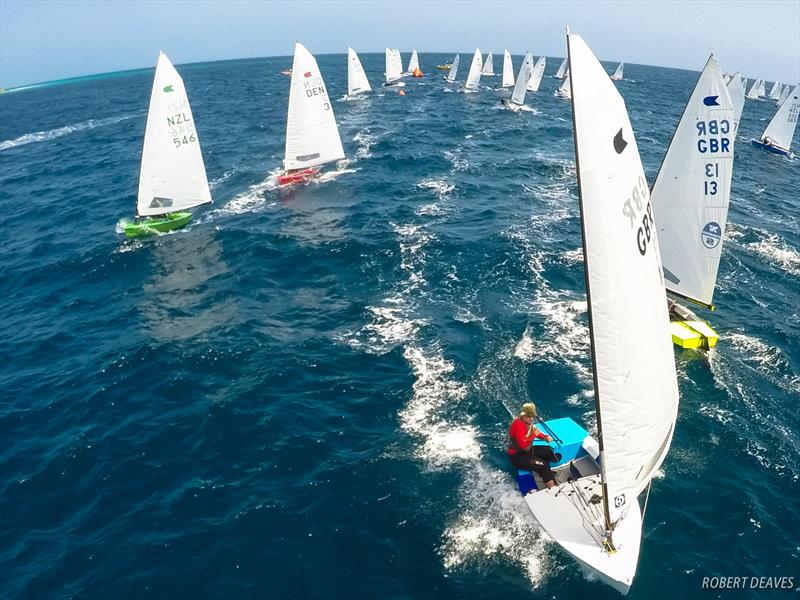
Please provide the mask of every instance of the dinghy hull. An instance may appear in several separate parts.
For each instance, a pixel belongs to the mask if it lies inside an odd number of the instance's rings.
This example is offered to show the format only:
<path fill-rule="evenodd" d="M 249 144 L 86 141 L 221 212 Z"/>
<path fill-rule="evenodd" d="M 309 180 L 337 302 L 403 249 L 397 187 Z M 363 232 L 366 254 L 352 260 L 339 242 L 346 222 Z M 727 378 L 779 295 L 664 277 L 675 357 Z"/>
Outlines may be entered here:
<path fill-rule="evenodd" d="M 772 153 L 785 156 L 790 156 L 790 151 L 777 147 L 773 145 L 767 144 L 759 140 L 751 139 L 752 144 L 765 150 Z"/>
<path fill-rule="evenodd" d="M 670 307 L 670 331 L 673 343 L 680 348 L 698 350 L 707 350 L 715 347 L 719 337 L 716 331 L 706 322 L 702 320 L 692 311 L 686 307 L 676 302 Z"/>
<path fill-rule="evenodd" d="M 315 168 L 310 168 L 289 173 L 285 173 L 277 177 L 279 185 L 284 186 L 303 183 L 319 175 L 319 170 Z"/>
<path fill-rule="evenodd" d="M 190 222 L 192 218 L 192 212 L 183 211 L 157 217 L 150 217 L 138 220 L 133 223 L 129 223 L 125 225 L 124 230 L 125 235 L 132 238 L 139 237 L 151 236 L 181 228 Z"/>

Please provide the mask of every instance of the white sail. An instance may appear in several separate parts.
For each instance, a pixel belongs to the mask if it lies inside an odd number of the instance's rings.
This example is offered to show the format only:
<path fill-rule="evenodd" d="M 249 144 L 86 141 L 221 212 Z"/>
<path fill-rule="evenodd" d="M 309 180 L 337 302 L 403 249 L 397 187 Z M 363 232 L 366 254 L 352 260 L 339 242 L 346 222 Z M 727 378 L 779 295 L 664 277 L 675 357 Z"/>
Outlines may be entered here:
<path fill-rule="evenodd" d="M 573 100 L 574 130 L 583 233 L 586 279 L 600 441 L 600 458 L 606 491 L 602 496 L 612 524 L 620 519 L 651 480 L 664 459 L 671 443 L 678 405 L 677 380 L 670 333 L 660 253 L 646 179 L 624 101 L 592 52 L 579 36 L 568 35 Z"/>
<path fill-rule="evenodd" d="M 502 79 L 502 88 L 514 86 L 514 79 L 513 66 L 511 56 L 508 50 L 505 50 L 504 53 L 503 70 Z"/>
<path fill-rule="evenodd" d="M 734 109 L 734 136 L 738 132 L 738 128 L 745 102 L 745 89 L 744 84 L 738 71 L 729 80 L 726 86 L 732 101 Z"/>
<path fill-rule="evenodd" d="M 198 136 L 183 81 L 165 54 L 159 54 L 151 95 L 142 155 L 137 200 L 137 216 L 152 216 L 165 214 L 212 202 Z"/>
<path fill-rule="evenodd" d="M 452 64 L 447 76 L 447 81 L 451 83 L 455 81 L 460 60 L 460 55 L 457 54 L 453 60 Z"/>
<path fill-rule="evenodd" d="M 791 91 L 791 89 L 790 85 L 786 84 L 783 87 L 781 94 L 776 104 L 777 106 L 781 106 L 788 96 Z"/>
<path fill-rule="evenodd" d="M 353 96 L 359 93 L 370 91 L 371 87 L 359 58 L 356 52 L 352 48 L 348 48 L 348 95 Z"/>
<path fill-rule="evenodd" d="M 511 99 L 511 102 L 518 105 L 523 105 L 527 89 L 527 86 L 531 76 L 533 68 L 533 57 L 531 53 L 527 53 L 520 68 Z"/>
<path fill-rule="evenodd" d="M 484 76 L 494 76 L 493 67 L 493 57 L 490 51 L 484 62 L 481 74 Z"/>
<path fill-rule="evenodd" d="M 476 49 L 473 58 L 468 75 L 467 80 L 464 87 L 469 90 L 476 90 L 480 81 L 481 73 L 482 61 L 480 49 Z"/>
<path fill-rule="evenodd" d="M 330 100 L 322 77 L 314 56 L 298 41 L 295 46 L 288 112 L 284 167 L 287 171 L 314 167 L 345 158 L 344 153 Z"/>
<path fill-rule="evenodd" d="M 412 74 L 415 70 L 419 69 L 419 64 L 417 51 L 414 49 L 410 58 L 407 73 Z"/>
<path fill-rule="evenodd" d="M 567 99 L 571 98 L 571 83 L 570 72 L 568 68 L 566 74 L 564 81 L 555 93 L 555 95 Z"/>
<path fill-rule="evenodd" d="M 386 48 L 385 53 L 385 81 L 387 84 L 392 83 L 402 78 L 402 64 L 401 57 L 399 53 L 399 50 Z"/>
<path fill-rule="evenodd" d="M 747 94 L 747 99 L 758 99 L 764 95 L 764 82 L 760 78 L 755 81 Z"/>
<path fill-rule="evenodd" d="M 565 74 L 567 66 L 567 59 L 565 58 L 559 67 L 555 75 L 555 78 L 559 78 L 560 79 L 565 77 Z"/>
<path fill-rule="evenodd" d="M 532 92 L 537 92 L 540 86 L 544 71 L 546 67 L 546 61 L 545 57 L 541 57 L 536 63 L 533 69 L 527 85 L 527 91 Z"/>
<path fill-rule="evenodd" d="M 731 79 L 731 76 L 727 74 L 726 73 L 723 77 L 725 84 L 727 85 Z"/>
<path fill-rule="evenodd" d="M 734 156 L 734 106 L 723 79 L 720 65 L 712 55 L 706 63 L 677 127 L 651 191 L 651 200 L 655 216 L 667 290 L 707 306 L 712 304 L 727 218 Z"/>
<path fill-rule="evenodd" d="M 768 98 L 776 100 L 780 97 L 781 89 L 781 85 L 779 82 L 775 81 L 768 95 Z"/>
<path fill-rule="evenodd" d="M 621 62 L 618 66 L 615 72 L 612 76 L 611 78 L 615 80 L 622 80 L 623 76 L 624 62 Z"/>
<path fill-rule="evenodd" d="M 761 142 L 769 141 L 772 145 L 785 151 L 789 152 L 800 112 L 800 97 L 798 91 L 800 88 L 795 86 L 784 103 L 780 106 L 761 137 Z"/>

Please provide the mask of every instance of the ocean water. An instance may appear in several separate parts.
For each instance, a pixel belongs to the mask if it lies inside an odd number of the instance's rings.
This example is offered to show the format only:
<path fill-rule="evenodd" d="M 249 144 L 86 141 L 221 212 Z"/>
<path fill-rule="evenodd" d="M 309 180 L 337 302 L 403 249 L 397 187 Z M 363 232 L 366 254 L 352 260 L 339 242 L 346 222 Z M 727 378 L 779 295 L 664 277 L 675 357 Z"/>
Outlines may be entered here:
<path fill-rule="evenodd" d="M 570 104 L 553 96 L 558 58 L 549 58 L 541 89 L 525 101 L 531 110 L 513 113 L 500 108 L 499 77 L 483 79 L 480 94 L 452 94 L 434 66 L 453 56 L 420 54 L 424 78 L 408 81 L 405 97 L 380 87 L 383 55 L 361 56 L 375 91 L 366 99 L 346 103 L 346 57 L 319 56 L 348 159 L 314 183 L 288 191 L 277 191 L 271 178 L 281 166 L 289 80 L 278 72 L 292 64 L 289 57 L 179 66 L 191 100 L 215 202 L 182 231 L 139 241 L 124 240 L 114 229 L 120 219 L 132 218 L 152 71 L 135 72 L 0 95 L 0 311 L 3 317 L 0 345 L 0 590 L 5 598 L 301 598 L 616 598 L 619 594 L 588 576 L 537 527 L 516 489 L 503 449 L 510 411 L 532 399 L 546 417 L 569 416 L 595 430 Z M 703 576 L 793 576 L 800 585 L 800 161 L 767 154 L 747 142 L 760 135 L 775 109 L 773 102 L 747 100 L 737 141 L 730 218 L 713 313 L 705 314 L 722 336 L 708 360 L 676 350 L 682 404 L 673 444 L 647 506 L 639 568 L 629 598 L 718 596 L 700 589 Z M 618 88 L 626 100 L 650 183 L 698 74 L 691 72 L 627 64 Z"/>

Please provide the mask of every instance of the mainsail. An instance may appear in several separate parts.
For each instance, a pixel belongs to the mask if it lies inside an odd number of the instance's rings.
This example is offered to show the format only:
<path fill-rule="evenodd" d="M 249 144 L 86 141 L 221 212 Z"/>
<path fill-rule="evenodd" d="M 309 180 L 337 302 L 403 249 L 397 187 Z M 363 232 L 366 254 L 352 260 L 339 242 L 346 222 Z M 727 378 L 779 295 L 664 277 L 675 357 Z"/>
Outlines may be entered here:
<path fill-rule="evenodd" d="M 655 215 L 667 289 L 673 293 L 710 307 L 712 303 L 727 219 L 734 155 L 734 105 L 725 85 L 719 63 L 712 55 L 708 60 L 689 100 L 669 146 L 651 192 L 651 200 Z"/>
<path fill-rule="evenodd" d="M 732 101 L 734 110 L 734 127 L 733 131 L 734 135 L 738 132 L 738 128 L 745 102 L 745 87 L 738 70 L 729 80 L 726 86 Z"/>
<path fill-rule="evenodd" d="M 532 92 L 538 92 L 546 65 L 546 61 L 545 57 L 541 57 L 536 63 L 532 71 L 527 87 L 527 91 Z"/>
<path fill-rule="evenodd" d="M 414 49 L 410 58 L 408 66 L 408 73 L 411 74 L 419 68 L 419 64 L 417 51 Z"/>
<path fill-rule="evenodd" d="M 481 74 L 484 76 L 494 76 L 493 67 L 493 59 L 492 54 L 490 51 L 484 62 Z"/>
<path fill-rule="evenodd" d="M 768 95 L 769 98 L 775 100 L 779 99 L 781 91 L 781 85 L 779 82 L 775 81 Z"/>
<path fill-rule="evenodd" d="M 502 88 L 514 86 L 514 77 L 512 61 L 511 56 L 508 50 L 505 50 L 504 53 L 503 70 L 502 79 Z"/>
<path fill-rule="evenodd" d="M 625 103 L 601 65 L 580 36 L 568 34 L 568 52 L 571 70 L 573 116 L 588 308 L 603 489 L 602 499 L 608 531 L 626 514 L 663 462 L 671 443 L 678 407 L 678 392 L 659 248 L 647 184 Z"/>
<path fill-rule="evenodd" d="M 353 96 L 359 93 L 370 91 L 371 88 L 364 70 L 357 54 L 352 48 L 348 48 L 348 95 Z"/>
<path fill-rule="evenodd" d="M 759 78 L 754 83 L 747 94 L 747 99 L 758 99 L 764 95 L 764 84 L 763 80 Z"/>
<path fill-rule="evenodd" d="M 475 52 L 473 58 L 465 85 L 465 89 L 470 90 L 477 90 L 481 75 L 481 70 L 482 62 L 480 49 L 478 48 Z"/>
<path fill-rule="evenodd" d="M 560 79 L 565 77 L 565 73 L 567 68 L 567 59 L 565 58 L 559 67 L 555 75 L 555 78 L 559 78 Z"/>
<path fill-rule="evenodd" d="M 611 78 L 615 80 L 622 80 L 623 76 L 624 62 L 621 62 L 618 66 L 615 72 L 612 76 Z"/>
<path fill-rule="evenodd" d="M 321 74 L 314 56 L 298 41 L 295 46 L 288 112 L 284 168 L 288 171 L 314 167 L 345 158 L 333 111 Z"/>
<path fill-rule="evenodd" d="M 527 89 L 527 87 L 533 68 L 533 57 L 531 53 L 527 53 L 525 57 L 520 69 L 512 95 L 511 102 L 518 105 L 523 105 Z"/>
<path fill-rule="evenodd" d="M 788 96 L 791 91 L 791 87 L 787 84 L 783 86 L 782 92 L 776 104 L 777 106 L 781 106 Z"/>
<path fill-rule="evenodd" d="M 385 82 L 389 84 L 399 80 L 402 76 L 402 64 L 399 50 L 386 48 L 385 53 Z"/>
<path fill-rule="evenodd" d="M 570 71 L 571 70 L 567 69 L 566 76 L 563 82 L 556 92 L 556 95 L 565 98 L 571 98 L 571 84 Z"/>
<path fill-rule="evenodd" d="M 460 60 L 460 55 L 457 54 L 453 60 L 452 65 L 447 76 L 447 81 L 451 83 L 455 81 Z"/>
<path fill-rule="evenodd" d="M 212 202 L 198 136 L 183 81 L 165 54 L 160 53 L 157 64 L 150 101 L 141 162 L 136 212 L 138 216 L 153 216 L 166 214 Z"/>
<path fill-rule="evenodd" d="M 800 86 L 796 86 L 790 93 L 785 102 L 780 106 L 761 137 L 761 142 L 768 141 L 774 146 L 787 152 L 789 152 L 800 112 L 800 97 L 798 92 Z"/>

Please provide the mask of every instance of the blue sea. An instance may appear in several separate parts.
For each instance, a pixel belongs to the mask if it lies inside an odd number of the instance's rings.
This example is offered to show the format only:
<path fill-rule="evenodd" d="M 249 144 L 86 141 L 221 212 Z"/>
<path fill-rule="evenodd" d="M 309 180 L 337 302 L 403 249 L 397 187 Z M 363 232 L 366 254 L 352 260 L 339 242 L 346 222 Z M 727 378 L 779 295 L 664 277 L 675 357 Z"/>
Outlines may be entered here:
<path fill-rule="evenodd" d="M 546 418 L 569 416 L 596 432 L 570 104 L 553 96 L 560 58 L 550 57 L 540 91 L 526 98 L 530 110 L 513 113 L 500 107 L 499 77 L 484 78 L 480 94 L 452 94 L 434 67 L 453 56 L 422 53 L 422 79 L 407 79 L 406 95 L 382 88 L 383 54 L 361 56 L 375 92 L 362 101 L 346 102 L 346 55 L 318 56 L 348 157 L 317 181 L 288 191 L 274 188 L 284 149 L 290 56 L 178 66 L 190 96 L 214 199 L 184 230 L 143 240 L 124 240 L 117 223 L 133 218 L 152 69 L 34 88 L 0 96 L 0 357 L 0 596 L 13 598 L 619 598 L 618 593 L 587 575 L 534 522 L 513 481 L 504 447 L 510 412 L 533 400 Z M 713 313 L 702 312 L 722 337 L 708 357 L 676 349 L 681 402 L 673 445 L 648 501 L 638 572 L 629 598 L 773 597 L 778 591 L 703 591 L 703 577 L 794 577 L 795 596 L 800 578 L 800 162 L 752 147 L 776 109 L 773 101 L 747 101 L 736 146 L 733 193 Z M 618 90 L 624 95 L 651 185 L 698 73 L 628 64 Z M 461 81 L 470 55 L 462 52 Z"/>

